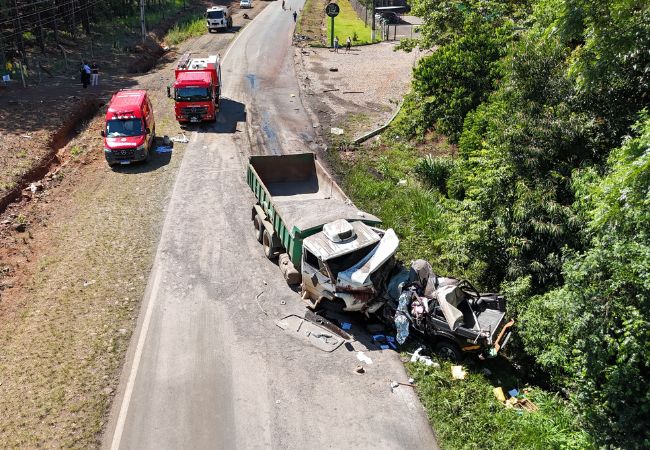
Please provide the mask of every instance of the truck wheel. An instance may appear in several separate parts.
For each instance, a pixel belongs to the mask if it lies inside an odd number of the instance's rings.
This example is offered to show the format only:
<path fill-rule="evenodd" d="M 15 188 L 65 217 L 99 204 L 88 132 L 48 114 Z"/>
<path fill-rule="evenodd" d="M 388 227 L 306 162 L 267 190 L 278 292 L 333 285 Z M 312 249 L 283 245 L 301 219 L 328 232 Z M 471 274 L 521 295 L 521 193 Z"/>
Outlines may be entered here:
<path fill-rule="evenodd" d="M 262 220 L 259 215 L 255 215 L 253 222 L 254 222 L 255 234 L 256 240 L 261 243 L 263 242 L 263 237 L 264 227 L 262 221 Z"/>
<path fill-rule="evenodd" d="M 265 228 L 263 232 L 262 242 L 265 256 L 270 260 L 273 260 L 278 257 L 277 249 L 271 245 L 273 241 L 272 237 Z"/>
<path fill-rule="evenodd" d="M 459 362 L 463 359 L 463 355 L 461 351 L 456 344 L 448 340 L 443 340 L 438 342 L 435 346 L 435 351 L 440 355 L 455 362 Z"/>

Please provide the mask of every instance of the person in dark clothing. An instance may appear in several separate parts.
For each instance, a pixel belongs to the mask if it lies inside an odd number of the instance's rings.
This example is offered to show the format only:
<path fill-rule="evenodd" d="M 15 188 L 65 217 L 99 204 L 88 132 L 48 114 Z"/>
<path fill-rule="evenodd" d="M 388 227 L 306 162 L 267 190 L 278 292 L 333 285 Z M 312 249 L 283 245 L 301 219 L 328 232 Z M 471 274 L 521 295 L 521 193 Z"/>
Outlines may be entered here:
<path fill-rule="evenodd" d="M 295 11 L 293 13 L 293 17 L 295 23 L 297 20 L 297 12 Z"/>
<path fill-rule="evenodd" d="M 80 70 L 80 76 L 82 85 L 85 90 L 90 83 L 91 68 L 87 65 L 85 61 L 84 61 Z"/>

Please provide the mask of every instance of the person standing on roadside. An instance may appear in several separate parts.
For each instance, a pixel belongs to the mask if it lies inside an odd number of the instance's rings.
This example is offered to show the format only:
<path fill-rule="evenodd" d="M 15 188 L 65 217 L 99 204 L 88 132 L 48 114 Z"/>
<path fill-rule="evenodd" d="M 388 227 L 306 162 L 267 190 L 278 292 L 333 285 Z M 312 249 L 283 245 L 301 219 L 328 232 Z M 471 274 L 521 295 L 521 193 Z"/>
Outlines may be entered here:
<path fill-rule="evenodd" d="M 338 36 L 335 36 L 334 41 L 334 50 L 337 54 L 338 53 L 339 43 Z"/>
<path fill-rule="evenodd" d="M 91 86 L 98 86 L 99 71 L 97 63 L 94 60 L 90 67 L 91 69 Z"/>
<path fill-rule="evenodd" d="M 85 61 L 82 61 L 82 65 L 80 70 L 81 82 L 84 89 L 90 84 L 91 69 Z"/>
<path fill-rule="evenodd" d="M 293 13 L 294 24 L 297 20 L 297 13 L 295 10 Z"/>
<path fill-rule="evenodd" d="M 285 0 L 283 0 L 282 3 L 282 9 L 285 10 Z"/>
<path fill-rule="evenodd" d="M 351 47 L 351 38 L 348 36 L 346 40 L 346 53 L 350 51 Z"/>

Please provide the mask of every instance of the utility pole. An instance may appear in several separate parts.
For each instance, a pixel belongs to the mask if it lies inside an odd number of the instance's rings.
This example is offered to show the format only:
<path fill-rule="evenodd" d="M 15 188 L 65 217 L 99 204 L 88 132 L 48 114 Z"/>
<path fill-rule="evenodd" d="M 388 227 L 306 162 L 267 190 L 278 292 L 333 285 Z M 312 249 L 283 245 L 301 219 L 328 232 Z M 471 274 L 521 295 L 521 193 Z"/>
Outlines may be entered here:
<path fill-rule="evenodd" d="M 375 40 L 375 25 L 376 27 L 375 20 L 375 0 L 371 0 L 372 5 L 371 16 L 372 14 L 372 19 L 371 38 L 371 42 L 374 42 Z"/>
<path fill-rule="evenodd" d="M 145 42 L 146 34 L 145 13 L 145 0 L 140 0 L 140 11 L 142 39 L 142 43 L 144 44 Z"/>

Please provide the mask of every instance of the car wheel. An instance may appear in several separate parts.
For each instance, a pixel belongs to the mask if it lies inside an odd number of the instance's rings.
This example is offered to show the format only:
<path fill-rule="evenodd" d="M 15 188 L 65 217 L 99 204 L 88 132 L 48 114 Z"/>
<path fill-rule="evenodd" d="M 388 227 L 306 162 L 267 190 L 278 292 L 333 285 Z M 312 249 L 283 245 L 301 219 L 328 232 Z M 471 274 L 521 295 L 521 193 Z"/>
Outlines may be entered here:
<path fill-rule="evenodd" d="M 435 351 L 440 355 L 450 360 L 455 362 L 459 362 L 463 359 L 463 355 L 461 351 L 456 344 L 448 340 L 443 340 L 438 342 L 435 346 Z"/>

